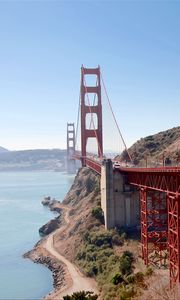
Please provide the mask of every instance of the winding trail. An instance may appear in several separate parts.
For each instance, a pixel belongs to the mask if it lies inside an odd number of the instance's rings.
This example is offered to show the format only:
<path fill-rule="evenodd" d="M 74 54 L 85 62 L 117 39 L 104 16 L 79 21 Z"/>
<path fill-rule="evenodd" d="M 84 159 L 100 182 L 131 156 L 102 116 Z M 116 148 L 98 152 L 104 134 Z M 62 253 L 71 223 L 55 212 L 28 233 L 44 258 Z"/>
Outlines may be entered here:
<path fill-rule="evenodd" d="M 90 278 L 85 277 L 76 267 L 76 266 L 59 253 L 55 248 L 54 243 L 54 235 L 58 233 L 60 234 L 64 228 L 65 226 L 63 226 L 63 228 L 58 229 L 58 231 L 49 235 L 46 242 L 43 247 L 51 254 L 66 265 L 68 271 L 71 277 L 72 281 L 72 286 L 68 287 L 62 291 L 58 291 L 53 294 L 52 295 L 52 299 L 56 299 L 60 300 L 64 298 L 62 297 L 68 294 L 70 295 L 75 292 L 83 290 L 88 291 L 93 291 L 93 292 L 98 294 L 98 290 L 96 286 L 95 280 Z M 69 208 L 64 206 L 65 210 L 65 214 L 64 219 L 66 223 L 66 226 L 68 225 L 69 221 Z"/>

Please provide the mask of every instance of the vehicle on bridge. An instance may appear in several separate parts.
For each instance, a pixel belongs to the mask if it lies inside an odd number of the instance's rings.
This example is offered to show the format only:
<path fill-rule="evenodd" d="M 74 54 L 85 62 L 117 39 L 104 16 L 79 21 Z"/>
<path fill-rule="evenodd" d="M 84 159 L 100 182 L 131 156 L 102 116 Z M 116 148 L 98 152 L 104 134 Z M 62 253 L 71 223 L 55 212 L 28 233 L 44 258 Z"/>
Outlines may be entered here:
<path fill-rule="evenodd" d="M 113 161 L 113 167 L 114 169 L 122 167 L 122 166 L 119 161 L 115 161 L 114 163 Z"/>

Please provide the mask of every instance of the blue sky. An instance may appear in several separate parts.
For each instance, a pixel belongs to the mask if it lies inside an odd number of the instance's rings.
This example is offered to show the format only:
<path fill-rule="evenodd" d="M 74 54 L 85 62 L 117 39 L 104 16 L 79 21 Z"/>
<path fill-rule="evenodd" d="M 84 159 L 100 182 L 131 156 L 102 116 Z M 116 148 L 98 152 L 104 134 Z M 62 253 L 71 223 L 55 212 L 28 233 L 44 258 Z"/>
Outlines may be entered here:
<path fill-rule="evenodd" d="M 128 146 L 140 138 L 179 125 L 180 95 L 180 1 L 59 1 L 0 1 L 0 139 L 0 145 L 9 149 L 56 148 L 64 148 L 66 144 L 66 122 L 76 122 L 78 103 L 80 79 L 80 68 L 82 64 L 88 67 L 95 67 L 99 64 L 101 68 L 115 114 Z"/>

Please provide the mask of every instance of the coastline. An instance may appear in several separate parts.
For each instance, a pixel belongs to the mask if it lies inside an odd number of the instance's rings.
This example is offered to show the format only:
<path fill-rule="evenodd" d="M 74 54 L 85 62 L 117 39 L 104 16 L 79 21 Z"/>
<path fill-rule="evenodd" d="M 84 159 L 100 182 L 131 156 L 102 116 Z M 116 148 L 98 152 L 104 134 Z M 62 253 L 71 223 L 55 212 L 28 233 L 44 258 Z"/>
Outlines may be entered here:
<path fill-rule="evenodd" d="M 43 299 L 53 299 L 53 296 L 58 292 L 60 292 L 67 288 L 71 285 L 72 281 L 67 271 L 67 269 L 64 263 L 60 261 L 45 249 L 45 244 L 47 240 L 49 235 L 54 234 L 57 229 L 56 227 L 56 229 L 51 231 L 53 232 L 47 235 L 46 235 L 40 240 L 35 245 L 33 249 L 27 252 L 23 255 L 24 258 L 28 258 L 29 259 L 33 262 L 39 264 L 41 264 L 48 268 L 52 273 L 53 281 L 53 289 L 49 294 L 44 296 Z M 57 220 L 59 224 L 59 228 L 61 227 L 64 221 L 64 205 L 60 202 L 49 199 L 49 201 L 48 201 L 43 200 L 41 204 L 47 207 L 52 211 L 59 213 L 59 215 L 53 219 L 52 219 L 46 224 L 41 227 L 46 226 L 49 228 L 52 221 Z"/>
<path fill-rule="evenodd" d="M 53 281 L 53 289 L 49 294 L 44 296 L 43 299 L 53 299 L 57 292 L 61 292 L 65 290 L 70 284 L 71 286 L 71 281 L 72 281 L 67 271 L 67 269 L 64 263 L 60 261 L 53 256 L 45 249 L 45 244 L 47 240 L 47 237 L 45 237 L 36 244 L 33 249 L 27 252 L 23 255 L 24 258 L 28 258 L 29 259 L 33 262 L 39 264 L 41 264 L 48 268 L 52 273 Z"/>
<path fill-rule="evenodd" d="M 58 233 L 59 236 L 63 235 L 63 231 L 67 228 L 70 221 L 69 218 L 69 213 L 71 208 L 57 201 L 51 201 L 47 204 L 42 203 L 42 204 L 48 206 L 50 210 L 55 211 L 60 213 L 60 215 L 54 219 L 58 219 L 58 227 L 49 234 L 41 239 L 34 247 L 33 249 L 27 252 L 23 256 L 24 258 L 28 258 L 35 263 L 42 264 L 46 267 L 52 272 L 53 282 L 53 290 L 48 294 L 43 297 L 44 300 L 54 300 L 56 299 L 61 300 L 66 295 L 81 290 L 89 290 L 98 293 L 98 290 L 94 279 L 85 277 L 78 269 L 76 266 L 59 253 L 56 248 L 54 244 L 54 235 Z M 45 225 L 49 226 L 52 220 L 51 220 Z M 49 248 L 52 251 L 48 251 Z M 54 255 L 52 254 L 54 251 Z"/>

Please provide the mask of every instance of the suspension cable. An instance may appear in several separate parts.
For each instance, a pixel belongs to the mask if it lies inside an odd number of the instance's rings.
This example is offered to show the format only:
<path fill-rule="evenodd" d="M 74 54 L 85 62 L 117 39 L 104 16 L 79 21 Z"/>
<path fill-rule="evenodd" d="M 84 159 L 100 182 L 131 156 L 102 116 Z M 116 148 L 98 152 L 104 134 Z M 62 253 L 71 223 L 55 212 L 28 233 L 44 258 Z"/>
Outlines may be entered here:
<path fill-rule="evenodd" d="M 131 162 L 132 162 L 132 159 L 127 147 L 124 139 L 119 126 L 117 122 L 116 118 L 111 105 L 110 100 L 108 95 L 107 90 L 105 86 L 105 84 L 103 78 L 101 70 L 100 72 L 103 85 L 107 100 L 108 100 L 108 102 L 113 118 L 117 127 L 118 131 L 123 143 L 129 157 Z"/>
<path fill-rule="evenodd" d="M 78 108 L 77 121 L 76 125 L 75 140 L 75 149 L 76 151 L 77 141 L 78 134 L 79 122 L 80 110 L 81 96 L 81 90 L 79 93 L 79 101 Z"/>
<path fill-rule="evenodd" d="M 91 118 L 94 129 L 95 136 L 98 144 L 98 148 L 100 155 L 100 157 L 102 157 L 102 153 L 98 138 L 96 128 L 95 130 L 95 126 L 92 112 L 89 98 L 88 94 L 87 89 L 86 83 L 85 76 L 83 76 L 84 78 L 85 89 L 86 91 L 88 103 L 89 111 L 91 115 Z M 85 75 L 84 72 L 83 67 L 82 70 L 83 75 Z"/>

